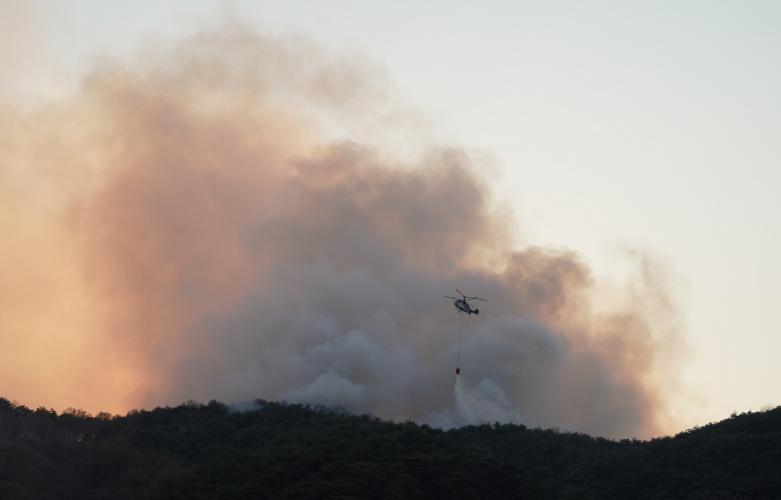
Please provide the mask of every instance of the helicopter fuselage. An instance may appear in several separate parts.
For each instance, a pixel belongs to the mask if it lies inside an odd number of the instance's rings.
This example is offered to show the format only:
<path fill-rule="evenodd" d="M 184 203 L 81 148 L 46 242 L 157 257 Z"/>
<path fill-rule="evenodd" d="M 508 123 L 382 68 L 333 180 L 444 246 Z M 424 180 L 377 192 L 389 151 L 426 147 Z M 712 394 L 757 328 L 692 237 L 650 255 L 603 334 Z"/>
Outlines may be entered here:
<path fill-rule="evenodd" d="M 463 312 L 467 314 L 479 314 L 479 309 L 471 307 L 467 301 L 463 299 L 458 299 L 453 302 L 455 307 L 459 312 Z"/>

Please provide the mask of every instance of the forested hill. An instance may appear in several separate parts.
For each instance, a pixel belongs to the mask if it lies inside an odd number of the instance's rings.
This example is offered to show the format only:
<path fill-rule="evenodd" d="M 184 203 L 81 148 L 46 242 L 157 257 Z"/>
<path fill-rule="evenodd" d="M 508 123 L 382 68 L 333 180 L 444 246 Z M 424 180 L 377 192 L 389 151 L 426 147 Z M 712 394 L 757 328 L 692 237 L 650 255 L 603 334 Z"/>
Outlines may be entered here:
<path fill-rule="evenodd" d="M 515 425 L 486 425 L 443 431 L 411 423 L 390 423 L 366 416 L 352 416 L 295 405 L 260 402 L 258 411 L 236 412 L 217 402 L 133 412 L 123 417 L 89 416 L 77 410 L 58 414 L 44 409 L 32 410 L 0 398 L 0 499 L 100 499 L 379 498 L 781 498 L 781 407 L 764 412 L 743 414 L 671 437 L 644 442 L 634 440 L 614 441 L 577 434 L 527 428 Z"/>

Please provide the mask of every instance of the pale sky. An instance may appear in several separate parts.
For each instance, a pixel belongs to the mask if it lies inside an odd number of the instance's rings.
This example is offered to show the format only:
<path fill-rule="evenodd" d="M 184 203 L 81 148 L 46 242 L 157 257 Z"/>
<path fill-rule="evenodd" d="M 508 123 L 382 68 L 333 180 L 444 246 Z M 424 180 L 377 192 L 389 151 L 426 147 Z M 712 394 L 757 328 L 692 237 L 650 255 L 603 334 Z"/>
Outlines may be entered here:
<path fill-rule="evenodd" d="M 781 238 L 779 185 L 781 180 L 781 3 L 773 1 L 521 1 L 493 2 L 237 1 L 228 3 L 200 0 L 118 2 L 93 0 L 42 3 L 44 41 L 29 61 L 47 62 L 22 68 L 29 86 L 19 92 L 45 94 L 70 82 L 99 54 L 130 54 L 148 37 L 175 37 L 214 20 L 223 9 L 268 33 L 306 35 L 330 50 L 361 54 L 385 69 L 402 98 L 430 121 L 441 139 L 491 153 L 500 169 L 495 183 L 500 196 L 513 204 L 524 241 L 574 249 L 588 261 L 597 275 L 618 278 L 627 270 L 618 250 L 635 246 L 660 256 L 675 272 L 689 347 L 675 408 L 683 421 L 692 424 L 724 418 L 731 412 L 781 404 L 781 365 L 776 361 L 781 348 Z"/>

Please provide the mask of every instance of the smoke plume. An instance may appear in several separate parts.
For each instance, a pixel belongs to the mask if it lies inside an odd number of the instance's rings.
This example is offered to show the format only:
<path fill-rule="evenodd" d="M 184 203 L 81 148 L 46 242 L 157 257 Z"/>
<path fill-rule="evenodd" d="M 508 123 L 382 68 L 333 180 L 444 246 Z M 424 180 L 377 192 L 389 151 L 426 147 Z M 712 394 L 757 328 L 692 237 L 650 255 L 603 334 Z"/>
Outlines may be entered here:
<path fill-rule="evenodd" d="M 105 60 L 89 71 L 76 95 L 23 112 L 6 105 L 0 117 L 0 268 L 0 394 L 34 404 L 117 411 L 187 400 L 247 401 L 256 397 L 326 405 L 398 419 L 411 419 L 446 427 L 489 421 L 510 421 L 618 436 L 646 436 L 659 432 L 664 422 L 663 381 L 667 348 L 679 335 L 676 310 L 666 288 L 664 270 L 641 255 L 637 276 L 608 306 L 599 300 L 589 268 L 572 252 L 527 245 L 516 249 L 514 224 L 479 173 L 482 165 L 465 149 L 420 141 L 403 154 L 371 141 L 376 132 L 414 140 L 419 122 L 397 106 L 384 75 L 355 57 L 329 55 L 305 40 L 266 37 L 234 25 L 196 34 L 171 47 L 156 47 L 133 61 Z M 440 296 L 456 288 L 488 298 L 479 315 L 465 318 L 460 379 L 454 387 L 459 321 L 451 303 Z"/>

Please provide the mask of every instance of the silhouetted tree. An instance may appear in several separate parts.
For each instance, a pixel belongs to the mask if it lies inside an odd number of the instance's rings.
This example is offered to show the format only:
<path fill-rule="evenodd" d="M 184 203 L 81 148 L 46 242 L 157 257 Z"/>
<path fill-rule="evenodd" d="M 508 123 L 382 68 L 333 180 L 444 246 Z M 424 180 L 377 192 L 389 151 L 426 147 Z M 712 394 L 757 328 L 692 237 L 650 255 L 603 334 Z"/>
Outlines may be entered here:
<path fill-rule="evenodd" d="M 178 407 L 133 411 L 122 417 L 101 413 L 94 417 L 81 410 L 70 409 L 60 414 L 42 407 L 34 411 L 0 397 L 0 499 L 119 499 L 351 498 L 704 498 L 781 498 L 781 408 L 755 413 L 735 414 L 724 421 L 687 430 L 675 436 L 650 440 L 613 440 L 507 424 L 480 425 L 445 431 L 409 422 L 391 423 L 366 415 L 356 416 L 325 408 L 257 401 L 258 411 L 240 412 L 214 400 L 204 405 L 190 401 Z"/>

